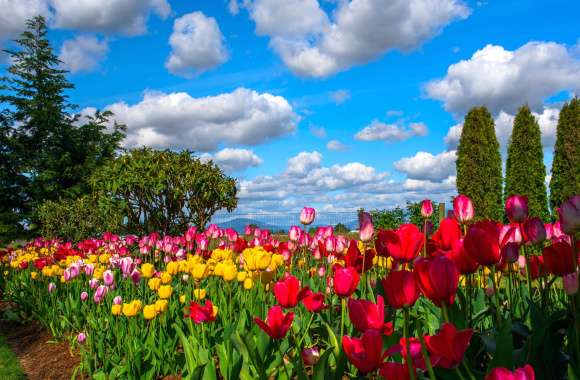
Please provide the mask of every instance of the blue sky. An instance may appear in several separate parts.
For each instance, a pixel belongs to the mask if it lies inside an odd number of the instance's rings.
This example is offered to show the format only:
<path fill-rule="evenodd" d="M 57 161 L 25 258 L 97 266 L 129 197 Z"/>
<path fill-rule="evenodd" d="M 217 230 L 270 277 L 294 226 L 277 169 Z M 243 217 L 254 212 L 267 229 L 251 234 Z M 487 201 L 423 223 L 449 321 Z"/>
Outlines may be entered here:
<path fill-rule="evenodd" d="M 347 0 L 242 0 L 189 1 L 175 0 L 86 0 L 74 2 L 63 0 L 0 0 L 0 41 L 5 47 L 22 27 L 24 19 L 39 12 L 49 18 L 50 36 L 76 87 L 70 98 L 86 114 L 97 108 L 114 110 L 117 119 L 128 124 L 127 148 L 148 144 L 159 148 L 194 149 L 205 158 L 211 158 L 239 180 L 240 209 L 251 211 L 295 210 L 307 204 L 330 210 L 351 210 L 359 207 L 381 208 L 429 197 L 443 202 L 455 193 L 455 149 L 463 115 L 472 106 L 486 104 L 494 114 L 498 138 L 505 150 L 516 108 L 527 101 L 540 121 L 549 172 L 559 106 L 580 90 L 580 45 L 577 25 L 580 3 L 573 1 Z"/>

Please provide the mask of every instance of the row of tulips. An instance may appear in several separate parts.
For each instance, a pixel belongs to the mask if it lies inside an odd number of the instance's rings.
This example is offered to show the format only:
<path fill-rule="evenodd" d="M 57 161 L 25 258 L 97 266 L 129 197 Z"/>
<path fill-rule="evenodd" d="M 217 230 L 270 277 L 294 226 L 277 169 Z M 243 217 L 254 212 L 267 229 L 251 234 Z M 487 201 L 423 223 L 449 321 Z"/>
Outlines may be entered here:
<path fill-rule="evenodd" d="M 305 231 L 315 220 L 315 209 L 305 207 L 300 216 L 301 225 L 290 228 L 287 241 L 280 242 L 266 230 L 248 228 L 242 233 L 212 225 L 202 232 L 192 227 L 181 236 L 119 236 L 111 234 L 77 243 L 38 239 L 19 249 L 1 250 L 3 296 L 24 316 L 34 316 L 58 338 L 69 339 L 82 353 L 79 372 L 97 379 L 120 378 L 150 379 L 176 374 L 191 379 L 292 379 L 337 379 L 361 377 L 392 379 L 575 379 L 580 375 L 580 320 L 577 316 L 580 215 L 580 196 L 573 196 L 558 209 L 558 221 L 547 224 L 528 215 L 526 197 L 512 196 L 506 202 L 507 224 L 477 219 L 470 198 L 460 195 L 454 199 L 454 212 L 442 221 L 434 232 L 427 221 L 434 210 L 431 201 L 422 201 L 423 228 L 407 223 L 394 230 L 375 230 L 370 214 L 361 213 L 358 241 L 334 233 L 332 227 L 319 227 L 313 235 Z"/>

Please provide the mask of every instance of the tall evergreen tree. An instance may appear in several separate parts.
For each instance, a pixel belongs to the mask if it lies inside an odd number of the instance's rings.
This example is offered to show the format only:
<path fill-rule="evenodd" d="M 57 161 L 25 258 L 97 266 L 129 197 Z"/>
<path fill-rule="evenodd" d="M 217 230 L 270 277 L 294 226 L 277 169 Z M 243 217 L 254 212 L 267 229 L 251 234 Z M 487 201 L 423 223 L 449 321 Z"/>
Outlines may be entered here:
<path fill-rule="evenodd" d="M 115 123 L 111 131 L 107 131 L 107 124 L 110 113 L 97 113 L 94 117 L 86 119 L 73 114 L 75 107 L 70 104 L 66 92 L 74 87 L 66 78 L 67 71 L 60 69 L 61 62 L 55 54 L 48 39 L 45 19 L 39 16 L 27 21 L 27 28 L 15 42 L 17 49 L 6 50 L 12 63 L 8 69 L 8 75 L 0 79 L 0 103 L 8 106 L 4 110 L 4 124 L 8 124 L 3 133 L 2 152 L 9 152 L 11 162 L 16 163 L 19 178 L 24 178 L 24 183 L 12 184 L 18 187 L 14 192 L 20 198 L 7 203 L 7 209 L 20 209 L 24 211 L 23 217 L 25 224 L 29 224 L 35 208 L 46 200 L 55 200 L 61 198 L 75 198 L 88 191 L 88 179 L 94 168 L 107 159 L 113 157 L 124 135 L 124 127 Z M 7 178 L 9 170 L 1 173 L 0 183 L 11 182 Z M 16 207 L 19 202 L 22 206 Z"/>
<path fill-rule="evenodd" d="M 552 166 L 552 175 L 550 183 L 550 202 L 552 209 L 558 207 L 567 199 L 573 195 L 580 194 L 580 98 L 574 98 L 563 106 L 560 112 L 557 128 L 557 135 Z"/>
<path fill-rule="evenodd" d="M 500 220 L 503 214 L 502 193 L 502 164 L 498 141 L 495 132 L 494 120 L 488 110 L 484 106 L 472 108 L 466 115 L 458 148 L 456 165 L 457 171 L 457 188 L 459 193 L 469 196 L 474 203 L 476 218 Z"/>
<path fill-rule="evenodd" d="M 505 191 L 506 197 L 517 194 L 528 196 L 529 216 L 537 216 L 547 221 L 549 217 L 547 193 L 545 182 L 546 171 L 543 159 L 540 126 L 527 105 L 520 107 L 515 118 L 512 133 L 509 144 L 506 166 Z"/>

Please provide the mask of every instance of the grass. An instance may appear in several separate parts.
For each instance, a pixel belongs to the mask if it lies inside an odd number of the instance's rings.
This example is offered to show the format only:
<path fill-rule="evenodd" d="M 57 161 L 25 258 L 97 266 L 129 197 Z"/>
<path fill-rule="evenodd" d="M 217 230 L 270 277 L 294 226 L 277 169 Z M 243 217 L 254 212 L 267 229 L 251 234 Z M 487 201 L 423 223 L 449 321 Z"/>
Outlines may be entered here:
<path fill-rule="evenodd" d="M 26 379 L 18 360 L 8 345 L 4 336 L 0 334 L 0 379 L 9 380 L 15 380 Z"/>

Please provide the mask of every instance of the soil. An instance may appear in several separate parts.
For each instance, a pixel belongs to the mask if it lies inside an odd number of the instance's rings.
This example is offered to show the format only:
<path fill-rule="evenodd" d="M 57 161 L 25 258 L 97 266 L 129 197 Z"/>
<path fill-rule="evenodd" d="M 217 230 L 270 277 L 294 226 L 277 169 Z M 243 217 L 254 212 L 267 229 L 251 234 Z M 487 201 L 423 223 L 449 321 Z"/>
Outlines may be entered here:
<path fill-rule="evenodd" d="M 60 342 L 55 342 L 52 336 L 37 323 L 35 322 L 23 325 L 11 322 L 0 320 L 0 333 L 4 335 L 10 347 L 17 357 L 28 380 L 52 380 L 71 379 L 74 369 L 78 366 L 80 358 L 77 354 L 71 353 L 68 343 L 64 341 Z"/>

